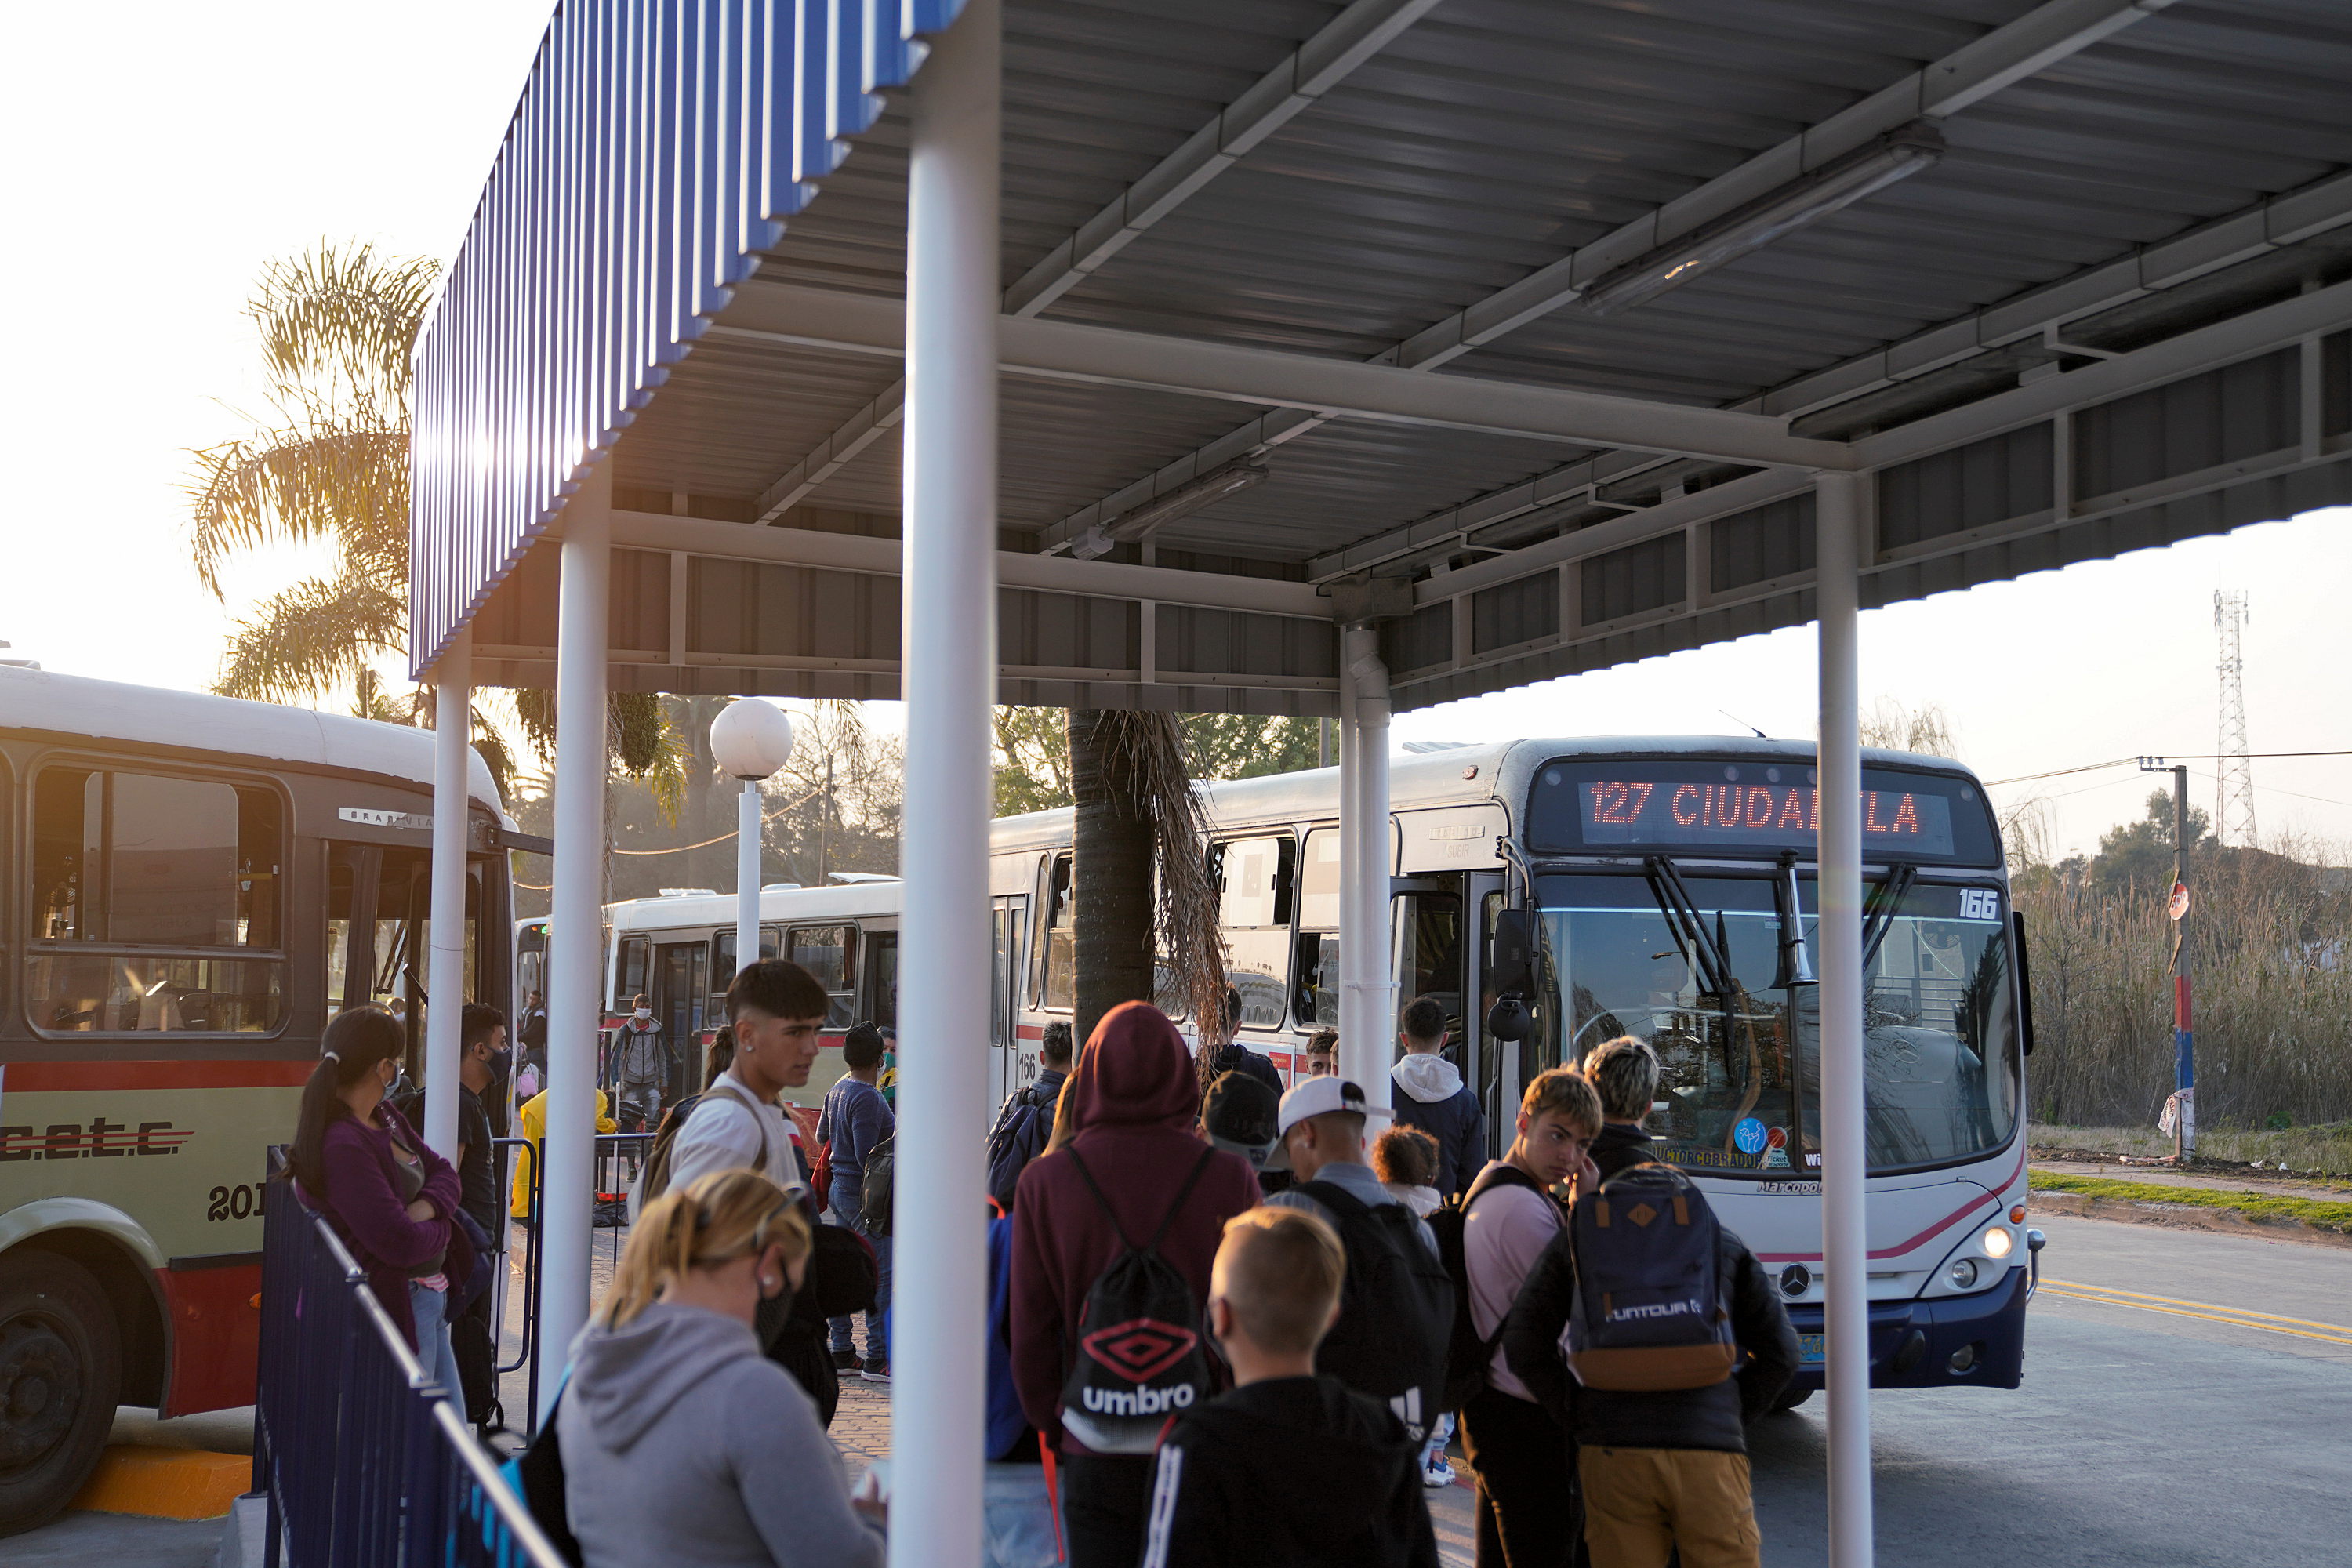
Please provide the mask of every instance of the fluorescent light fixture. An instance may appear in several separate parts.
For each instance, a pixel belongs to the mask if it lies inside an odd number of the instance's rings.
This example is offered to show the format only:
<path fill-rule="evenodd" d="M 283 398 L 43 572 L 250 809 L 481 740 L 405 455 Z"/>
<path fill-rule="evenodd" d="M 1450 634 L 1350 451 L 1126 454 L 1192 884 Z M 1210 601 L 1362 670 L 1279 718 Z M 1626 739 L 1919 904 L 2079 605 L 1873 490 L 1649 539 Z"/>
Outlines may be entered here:
<path fill-rule="evenodd" d="M 1263 482 L 1268 476 L 1268 452 L 1262 447 L 1087 530 L 1071 543 L 1069 552 L 1081 560 L 1100 557 L 1118 543 L 1137 542 L 1171 522 Z"/>
<path fill-rule="evenodd" d="M 1582 307 L 1592 315 L 1607 315 L 1642 304 L 1662 293 L 1832 215 L 1937 162 L 1946 147 L 1937 129 L 1922 120 L 1900 128 L 1715 220 L 1685 237 L 1601 276 L 1580 296 Z"/>

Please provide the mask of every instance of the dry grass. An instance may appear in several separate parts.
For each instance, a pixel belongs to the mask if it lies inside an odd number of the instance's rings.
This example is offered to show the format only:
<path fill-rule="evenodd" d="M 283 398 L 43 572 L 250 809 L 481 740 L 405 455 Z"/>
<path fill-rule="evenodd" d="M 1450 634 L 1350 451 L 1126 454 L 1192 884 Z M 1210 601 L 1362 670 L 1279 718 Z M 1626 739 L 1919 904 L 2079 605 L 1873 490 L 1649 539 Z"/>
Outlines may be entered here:
<path fill-rule="evenodd" d="M 2224 851 L 2198 871 L 2191 930 L 2200 1132 L 2219 1155 L 2221 1141 L 2244 1136 L 2251 1151 L 2268 1134 L 2228 1131 L 2287 1125 L 2289 1141 L 2336 1148 L 2329 1169 L 2351 1168 L 2344 1129 L 2294 1131 L 2352 1119 L 2352 902 L 2330 877 L 2295 860 L 2251 851 Z M 2174 1080 L 2170 963 L 2173 932 L 2158 886 L 2103 887 L 2097 879 L 2036 868 L 2016 878 L 2018 902 L 2027 921 L 2038 1047 L 2027 1075 L 2035 1120 L 2097 1127 L 2152 1127 Z M 2306 1169 L 2315 1160 L 2289 1155 L 2290 1163 Z"/>
<path fill-rule="evenodd" d="M 2258 1162 L 2265 1168 L 2339 1177 L 2352 1176 L 2352 1121 L 2278 1131 L 2200 1126 L 2197 1151 L 2201 1157 L 2221 1162 L 2252 1164 Z M 2172 1139 L 2149 1127 L 2082 1127 L 2033 1122 L 2029 1125 L 2029 1142 L 2032 1146 L 2120 1155 L 2159 1156 L 2171 1153 Z"/>

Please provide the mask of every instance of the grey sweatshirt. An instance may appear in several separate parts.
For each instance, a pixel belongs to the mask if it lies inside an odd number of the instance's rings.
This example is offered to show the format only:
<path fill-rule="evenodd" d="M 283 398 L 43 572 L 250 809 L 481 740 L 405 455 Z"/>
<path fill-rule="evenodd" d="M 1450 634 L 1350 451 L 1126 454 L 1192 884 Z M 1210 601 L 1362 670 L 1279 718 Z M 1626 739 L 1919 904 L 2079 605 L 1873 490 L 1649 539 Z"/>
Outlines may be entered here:
<path fill-rule="evenodd" d="M 841 1464 L 809 1398 L 783 1370 L 760 1354 L 751 1328 L 732 1319 L 698 1308 L 656 1303 L 617 1331 L 592 1324 L 572 1342 L 571 1373 L 557 1415 L 570 1522 L 588 1568 L 636 1568 L 657 1563 L 709 1568 L 881 1568 L 885 1537 L 852 1509 Z"/>

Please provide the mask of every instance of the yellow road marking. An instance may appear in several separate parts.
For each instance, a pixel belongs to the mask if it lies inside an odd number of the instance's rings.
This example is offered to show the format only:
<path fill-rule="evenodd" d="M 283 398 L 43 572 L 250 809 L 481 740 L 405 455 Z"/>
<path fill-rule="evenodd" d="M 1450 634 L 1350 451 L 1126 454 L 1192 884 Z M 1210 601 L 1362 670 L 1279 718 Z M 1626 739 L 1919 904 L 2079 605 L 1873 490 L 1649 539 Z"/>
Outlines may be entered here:
<path fill-rule="evenodd" d="M 2064 1298 L 2099 1304 L 2114 1305 L 2352 1346 L 2352 1330 L 2341 1325 L 2321 1323 L 2206 1303 L 2189 1301 L 2109 1288 L 2044 1279 L 2039 1289 Z"/>

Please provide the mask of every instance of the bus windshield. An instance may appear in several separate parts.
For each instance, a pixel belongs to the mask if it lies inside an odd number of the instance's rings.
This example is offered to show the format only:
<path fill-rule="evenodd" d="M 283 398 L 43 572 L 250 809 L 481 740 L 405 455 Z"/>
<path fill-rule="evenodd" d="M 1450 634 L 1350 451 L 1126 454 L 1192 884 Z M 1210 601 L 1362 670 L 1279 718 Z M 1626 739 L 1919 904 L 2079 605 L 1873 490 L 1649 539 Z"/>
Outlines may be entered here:
<path fill-rule="evenodd" d="M 1783 916 L 1769 877 L 1668 876 L 1544 874 L 1535 879 L 1551 985 L 1565 1039 L 1560 1059 L 1573 1064 L 1601 1042 L 1629 1033 L 1651 1043 L 1662 1062 L 1662 1080 L 1647 1125 L 1663 1157 L 1687 1167 L 1794 1174 L 1819 1167 L 1818 988 L 1798 978 L 1783 945 L 1801 931 L 1808 952 L 1818 952 L 1813 881 L 1797 879 L 1798 909 Z M 1946 1163 L 1991 1152 L 2011 1140 L 2019 1115 L 2019 1044 L 2002 900 L 1994 889 L 1917 885 L 1874 888 L 1864 947 L 1876 944 L 1865 974 L 1867 1162 L 1874 1173 Z"/>

